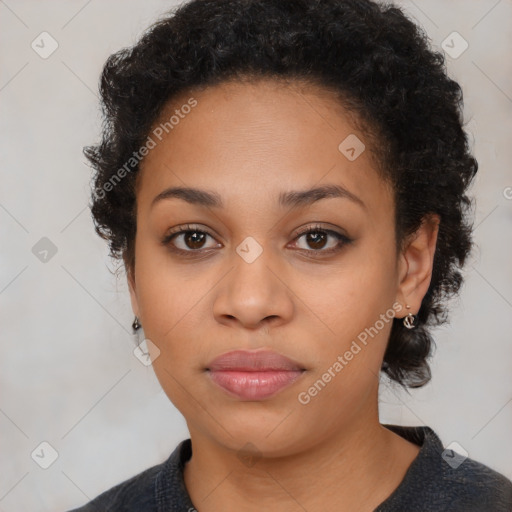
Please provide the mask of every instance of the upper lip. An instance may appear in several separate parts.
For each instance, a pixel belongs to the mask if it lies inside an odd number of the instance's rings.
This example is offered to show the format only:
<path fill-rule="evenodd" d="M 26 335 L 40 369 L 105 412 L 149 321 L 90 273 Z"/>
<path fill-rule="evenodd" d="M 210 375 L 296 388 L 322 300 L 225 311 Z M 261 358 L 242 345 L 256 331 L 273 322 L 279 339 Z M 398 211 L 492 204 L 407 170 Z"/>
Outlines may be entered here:
<path fill-rule="evenodd" d="M 296 371 L 305 370 L 298 363 L 274 351 L 270 350 L 249 351 L 247 350 L 235 350 L 223 354 L 217 357 L 207 366 L 207 370 L 214 371 L 226 370 L 239 371 Z"/>

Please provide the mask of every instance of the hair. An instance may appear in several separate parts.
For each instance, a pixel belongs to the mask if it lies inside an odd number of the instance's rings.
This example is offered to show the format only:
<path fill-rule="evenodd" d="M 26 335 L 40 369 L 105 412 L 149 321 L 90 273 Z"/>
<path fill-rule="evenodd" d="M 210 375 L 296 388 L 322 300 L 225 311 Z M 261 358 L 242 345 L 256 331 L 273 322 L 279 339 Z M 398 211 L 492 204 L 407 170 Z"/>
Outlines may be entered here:
<path fill-rule="evenodd" d="M 131 157 L 143 144 L 166 104 L 182 93 L 231 81 L 264 78 L 316 85 L 337 93 L 341 106 L 355 114 L 370 136 L 383 176 L 392 186 L 395 205 L 396 241 L 400 248 L 430 215 L 438 214 L 440 222 L 430 285 L 417 314 L 415 329 L 406 329 L 400 319 L 394 318 L 382 368 L 389 378 L 405 388 L 421 387 L 431 380 L 429 360 L 433 346 L 431 327 L 447 322 L 447 300 L 457 294 L 463 281 L 461 270 L 472 247 L 472 200 L 465 194 L 478 169 L 463 128 L 463 103 L 461 86 L 447 76 L 443 53 L 432 51 L 427 35 L 396 6 L 366 0 L 192 0 L 176 7 L 150 26 L 133 46 L 110 55 L 104 66 L 100 81 L 103 116 L 102 141 L 96 145 L 86 146 L 83 152 L 95 170 L 90 206 L 97 234 L 109 242 L 111 258 L 122 259 L 129 274 L 134 271 L 136 223 L 136 180 L 140 164 Z"/>

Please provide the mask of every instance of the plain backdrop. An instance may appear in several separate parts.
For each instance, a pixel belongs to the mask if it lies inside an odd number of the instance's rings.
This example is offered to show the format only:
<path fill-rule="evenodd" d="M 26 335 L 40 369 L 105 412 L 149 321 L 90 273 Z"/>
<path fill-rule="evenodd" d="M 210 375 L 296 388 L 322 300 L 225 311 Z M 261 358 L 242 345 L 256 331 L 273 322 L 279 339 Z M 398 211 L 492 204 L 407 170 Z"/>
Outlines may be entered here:
<path fill-rule="evenodd" d="M 109 54 L 133 43 L 153 20 L 176 4 L 172 1 L 154 0 L 62 1 L 0 0 L 0 99 L 1 139 L 0 224 L 1 248 L 0 287 L 1 354 L 0 363 L 0 512 L 61 511 L 78 506 L 108 488 L 167 458 L 178 442 L 189 436 L 184 420 L 163 393 L 150 366 L 145 366 L 133 355 L 132 314 L 124 273 L 116 280 L 106 244 L 94 232 L 88 205 L 91 172 L 82 154 L 82 146 L 98 141 L 100 126 L 97 86 L 103 63 Z M 432 364 L 433 382 L 409 395 L 382 382 L 380 415 L 383 423 L 432 426 L 446 446 L 455 441 L 474 458 L 512 478 L 512 171 L 511 129 L 512 117 L 512 2 L 508 0 L 404 0 L 399 3 L 427 31 L 435 48 L 442 50 L 445 39 L 454 55 L 469 45 L 460 55 L 446 57 L 449 74 L 461 83 L 465 97 L 465 119 L 480 167 L 473 191 L 477 199 L 475 240 L 478 246 L 468 264 L 460 300 L 453 303 L 451 323 L 434 331 L 437 347 Z M 54 44 L 59 47 L 45 59 L 40 55 Z M 40 467 L 56 459 L 47 469 Z"/>

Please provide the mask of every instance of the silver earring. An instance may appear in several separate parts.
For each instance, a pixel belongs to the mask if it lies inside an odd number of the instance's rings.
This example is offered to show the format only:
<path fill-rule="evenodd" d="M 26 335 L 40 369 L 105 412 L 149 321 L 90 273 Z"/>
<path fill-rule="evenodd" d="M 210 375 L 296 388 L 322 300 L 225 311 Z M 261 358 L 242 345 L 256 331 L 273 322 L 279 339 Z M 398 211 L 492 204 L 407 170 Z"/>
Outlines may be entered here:
<path fill-rule="evenodd" d="M 137 316 L 136 315 L 132 324 L 132 328 L 134 332 L 134 334 L 136 334 L 138 329 L 139 329 L 142 327 Z"/>
<path fill-rule="evenodd" d="M 409 329 L 413 329 L 415 326 L 415 316 L 409 312 L 406 317 L 403 318 L 403 323 L 405 327 Z M 406 305 L 406 309 L 410 309 L 410 305 Z"/>

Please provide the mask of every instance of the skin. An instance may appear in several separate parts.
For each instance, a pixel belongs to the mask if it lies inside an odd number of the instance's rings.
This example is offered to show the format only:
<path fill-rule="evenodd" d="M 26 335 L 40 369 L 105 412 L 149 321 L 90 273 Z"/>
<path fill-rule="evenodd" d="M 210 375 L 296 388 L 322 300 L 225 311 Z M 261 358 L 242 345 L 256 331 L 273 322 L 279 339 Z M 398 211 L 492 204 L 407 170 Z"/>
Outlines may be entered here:
<path fill-rule="evenodd" d="M 192 96 L 199 102 L 142 161 L 137 188 L 137 227 L 134 269 L 127 269 L 133 311 L 140 319 L 146 337 L 161 351 L 152 364 L 165 393 L 186 419 L 194 452 L 184 471 L 185 485 L 198 511 L 220 510 L 248 511 L 266 509 L 285 511 L 310 510 L 371 511 L 397 488 L 420 448 L 383 427 L 378 420 L 378 378 L 392 322 L 388 322 L 321 392 L 305 405 L 298 401 L 298 394 L 309 389 L 361 333 L 397 302 L 403 307 L 396 317 L 417 312 L 430 283 L 439 219 L 426 221 L 400 252 L 396 250 L 393 194 L 377 171 L 368 140 L 329 92 L 313 86 L 288 86 L 265 79 L 252 83 L 226 83 L 179 96 L 161 112 L 163 121 Z M 266 347 L 301 363 L 306 370 L 296 382 L 273 397 L 258 401 L 244 401 L 230 396 L 211 382 L 205 369 L 213 358 L 228 351 Z M 278 193 L 327 184 L 341 185 L 362 200 L 364 207 L 346 198 L 325 198 L 299 209 L 279 207 Z M 203 207 L 175 197 L 150 205 L 156 196 L 170 186 L 196 187 L 216 192 L 223 200 L 224 208 Z M 181 235 L 172 242 L 183 251 L 203 250 L 203 256 L 187 258 L 173 252 L 161 242 L 170 229 L 186 224 L 213 234 L 195 244 Z M 346 235 L 354 241 L 323 257 L 321 252 L 338 245 L 331 235 L 320 245 L 306 235 L 296 239 L 297 229 L 317 225 Z M 355 134 L 367 147 L 355 161 L 349 161 L 337 148 L 349 134 Z M 264 250 L 256 260 L 248 264 L 235 250 L 247 236 L 253 237 Z M 254 451 L 252 463 L 238 456 L 248 442 Z"/>

